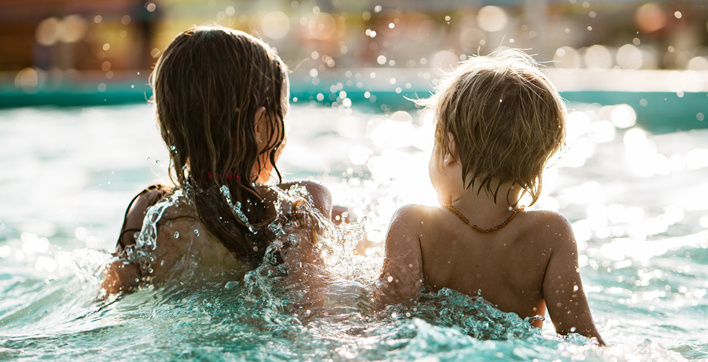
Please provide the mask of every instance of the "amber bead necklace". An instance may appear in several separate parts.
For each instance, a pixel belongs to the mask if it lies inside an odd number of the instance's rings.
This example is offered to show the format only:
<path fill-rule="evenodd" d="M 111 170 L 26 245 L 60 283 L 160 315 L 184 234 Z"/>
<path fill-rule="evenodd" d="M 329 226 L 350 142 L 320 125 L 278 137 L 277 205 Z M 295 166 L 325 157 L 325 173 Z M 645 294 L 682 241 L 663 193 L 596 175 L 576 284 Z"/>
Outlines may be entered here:
<path fill-rule="evenodd" d="M 466 224 L 474 230 L 481 233 L 490 233 L 498 230 L 504 227 L 521 211 L 526 207 L 523 206 L 516 208 L 509 208 L 512 213 L 505 221 L 500 224 L 488 229 L 484 229 L 470 223 L 469 220 L 450 204 L 446 203 L 442 205 L 454 213 Z"/>

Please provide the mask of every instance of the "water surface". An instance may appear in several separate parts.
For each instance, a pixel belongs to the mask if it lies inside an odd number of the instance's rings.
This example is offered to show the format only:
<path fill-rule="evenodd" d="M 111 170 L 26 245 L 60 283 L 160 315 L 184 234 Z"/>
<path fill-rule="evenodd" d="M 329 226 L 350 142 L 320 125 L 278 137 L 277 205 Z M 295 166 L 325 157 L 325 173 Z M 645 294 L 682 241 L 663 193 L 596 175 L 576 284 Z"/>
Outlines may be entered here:
<path fill-rule="evenodd" d="M 316 178 L 331 188 L 336 203 L 350 206 L 363 220 L 356 230 L 363 229 L 372 244 L 366 255 L 348 256 L 358 239 L 350 234 L 338 257 L 351 263 L 332 263 L 340 282 L 331 288 L 332 312 L 306 321 L 301 310 L 293 309 L 283 288 L 282 275 L 262 268 L 241 281 L 208 281 L 196 290 L 173 286 L 158 290 L 148 288 L 108 303 L 94 302 L 99 287 L 96 272 L 114 246 L 126 205 L 141 188 L 156 181 L 166 182 L 167 153 L 154 124 L 152 108 L 147 105 L 69 109 L 21 108 L 0 111 L 0 339 L 0 359 L 33 360 L 40 358 L 90 360 L 127 359 L 284 360 L 299 359 L 416 360 L 675 360 L 708 358 L 708 155 L 706 130 L 654 135 L 641 129 L 626 108 L 573 105 L 569 119 L 568 148 L 544 177 L 544 195 L 538 206 L 563 212 L 572 223 L 580 248 L 581 273 L 598 329 L 610 347 L 601 349 L 577 334 L 563 340 L 555 335 L 550 322 L 537 331 L 513 314 L 502 313 L 483 301 L 446 290 L 425 296 L 411 308 L 392 307 L 380 313 L 371 312 L 364 297 L 381 257 L 381 242 L 393 210 L 406 203 L 434 204 L 435 196 L 426 174 L 433 127 L 430 118 L 413 113 L 367 114 L 353 110 L 301 105 L 293 107 L 287 121 L 289 142 L 279 166 L 287 179 Z"/>

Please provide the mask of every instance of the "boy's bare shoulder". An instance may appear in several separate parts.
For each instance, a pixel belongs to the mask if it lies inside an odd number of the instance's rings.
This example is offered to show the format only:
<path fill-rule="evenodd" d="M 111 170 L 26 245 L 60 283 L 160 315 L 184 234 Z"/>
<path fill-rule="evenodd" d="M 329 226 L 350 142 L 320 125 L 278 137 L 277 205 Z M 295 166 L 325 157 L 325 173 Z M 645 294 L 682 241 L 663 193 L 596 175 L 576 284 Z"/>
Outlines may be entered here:
<path fill-rule="evenodd" d="M 401 207 L 397 210 L 392 217 L 392 222 L 399 222 L 412 225 L 424 223 L 427 221 L 431 220 L 439 214 L 440 207 L 429 206 L 417 204 L 409 204 Z"/>
<path fill-rule="evenodd" d="M 415 235 L 419 238 L 426 239 L 436 238 L 440 236 L 440 233 L 449 231 L 449 224 L 450 220 L 445 215 L 446 210 L 440 207 L 415 204 L 409 204 L 401 207 L 395 212 L 390 221 L 389 231 L 402 232 L 407 235 Z"/>
<path fill-rule="evenodd" d="M 519 218 L 522 223 L 523 232 L 534 236 L 542 241 L 544 245 L 555 247 L 575 247 L 575 241 L 571 225 L 567 219 L 562 215 L 556 212 L 547 210 L 533 210 L 524 212 L 524 216 Z"/>

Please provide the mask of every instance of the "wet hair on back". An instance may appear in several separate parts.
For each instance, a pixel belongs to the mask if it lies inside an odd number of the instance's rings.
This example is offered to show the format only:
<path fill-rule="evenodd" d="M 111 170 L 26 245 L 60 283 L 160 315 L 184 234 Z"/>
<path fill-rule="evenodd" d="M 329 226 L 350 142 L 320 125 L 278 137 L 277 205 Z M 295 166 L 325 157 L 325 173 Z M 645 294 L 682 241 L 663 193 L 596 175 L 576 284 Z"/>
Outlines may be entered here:
<path fill-rule="evenodd" d="M 536 62 L 530 56 L 519 50 L 506 49 L 486 57 L 475 56 L 463 62 L 440 83 L 432 97 L 418 102 L 435 111 L 436 125 L 435 141 L 443 155 L 451 151 L 451 143 L 448 138 L 448 134 L 452 135 L 462 169 L 463 180 L 467 189 L 475 182 L 479 193 L 483 188 L 493 193 L 495 201 L 501 184 L 509 182 L 520 186 L 531 198 L 531 205 L 537 201 L 540 195 L 542 183 L 542 174 L 549 160 L 564 144 L 566 111 L 563 101 L 550 80 L 540 71 Z M 514 204 L 519 200 L 506 200 Z"/>
<path fill-rule="evenodd" d="M 270 240 L 267 232 L 251 233 L 248 226 L 259 228 L 272 221 L 273 215 L 254 186 L 253 170 L 266 167 L 260 164 L 261 154 L 266 153 L 274 167 L 276 153 L 284 138 L 283 120 L 286 112 L 281 99 L 286 76 L 286 67 L 272 48 L 260 40 L 243 32 L 223 27 L 195 27 L 182 32 L 167 47 L 157 62 L 152 78 L 158 123 L 162 137 L 170 152 L 170 176 L 175 184 L 182 187 L 190 186 L 198 213 L 205 226 L 245 263 L 258 265 Z M 256 111 L 265 106 L 270 134 L 265 148 L 259 154 L 254 122 Z M 240 205 L 247 222 L 226 201 L 222 189 L 226 185 L 233 204 Z"/>

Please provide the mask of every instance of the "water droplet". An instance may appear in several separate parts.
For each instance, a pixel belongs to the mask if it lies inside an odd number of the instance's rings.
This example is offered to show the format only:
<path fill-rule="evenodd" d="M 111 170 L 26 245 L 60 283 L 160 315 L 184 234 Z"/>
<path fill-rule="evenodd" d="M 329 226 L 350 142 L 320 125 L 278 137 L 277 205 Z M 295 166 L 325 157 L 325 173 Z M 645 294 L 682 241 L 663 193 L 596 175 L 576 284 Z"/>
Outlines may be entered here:
<path fill-rule="evenodd" d="M 392 282 L 393 281 L 393 277 L 391 276 L 390 276 L 387 278 L 388 282 Z"/>
<path fill-rule="evenodd" d="M 179 232 L 176 231 L 174 234 L 174 238 L 179 238 Z"/>
<path fill-rule="evenodd" d="M 197 236 L 201 235 L 199 234 L 199 230 L 198 229 L 194 229 L 194 234 Z"/>

